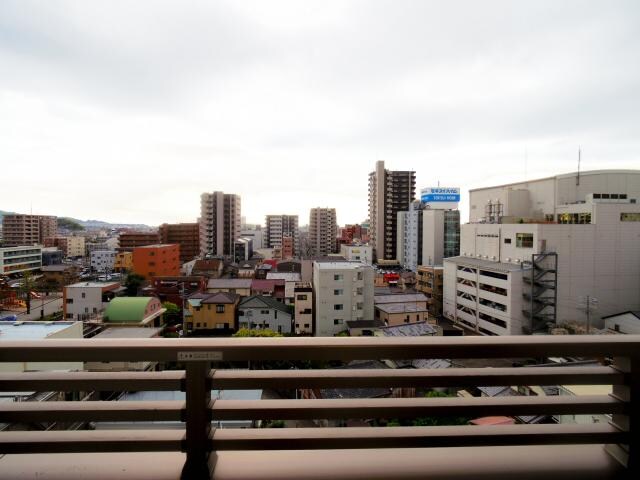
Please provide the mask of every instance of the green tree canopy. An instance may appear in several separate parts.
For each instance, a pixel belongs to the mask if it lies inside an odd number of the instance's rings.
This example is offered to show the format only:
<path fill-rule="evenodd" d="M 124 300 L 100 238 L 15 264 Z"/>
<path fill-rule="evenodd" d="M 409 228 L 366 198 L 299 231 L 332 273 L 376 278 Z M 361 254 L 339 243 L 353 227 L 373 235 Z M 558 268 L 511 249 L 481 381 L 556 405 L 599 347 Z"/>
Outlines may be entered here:
<path fill-rule="evenodd" d="M 129 296 L 136 296 L 139 290 L 145 279 L 144 276 L 135 273 L 131 273 L 127 275 L 125 280 L 124 285 L 126 289 L 126 294 Z"/>
<path fill-rule="evenodd" d="M 281 334 L 269 329 L 263 329 L 257 330 L 253 329 L 241 328 L 236 333 L 231 336 L 236 337 L 282 337 L 282 334 Z"/>

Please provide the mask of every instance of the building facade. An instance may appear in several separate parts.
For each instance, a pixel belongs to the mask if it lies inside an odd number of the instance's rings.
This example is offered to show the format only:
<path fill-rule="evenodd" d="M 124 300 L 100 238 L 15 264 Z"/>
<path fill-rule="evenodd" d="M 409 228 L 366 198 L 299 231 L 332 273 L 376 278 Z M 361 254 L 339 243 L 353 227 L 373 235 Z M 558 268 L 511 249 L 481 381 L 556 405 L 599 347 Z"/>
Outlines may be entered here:
<path fill-rule="evenodd" d="M 336 210 L 333 208 L 319 208 L 312 208 L 310 212 L 309 229 L 309 242 L 313 256 L 325 256 L 336 252 L 337 238 L 337 227 Z"/>
<path fill-rule="evenodd" d="M 373 265 L 373 251 L 372 247 L 368 245 L 352 244 L 346 245 L 341 245 L 340 254 L 343 257 L 348 261 L 352 261 L 359 262 L 369 265 Z"/>
<path fill-rule="evenodd" d="M 284 334 L 291 333 L 292 329 L 292 316 L 289 308 L 282 303 L 268 296 L 255 295 L 243 299 L 238 306 L 238 316 L 240 328 L 256 329 L 261 330 L 271 330 L 278 333 Z"/>
<path fill-rule="evenodd" d="M 415 171 L 397 171 L 385 170 L 384 161 L 377 161 L 375 172 L 369 173 L 369 242 L 374 250 L 375 259 L 390 260 L 397 260 L 397 212 L 402 211 L 407 211 L 415 198 Z"/>
<path fill-rule="evenodd" d="M 65 319 L 74 320 L 85 320 L 94 319 L 101 315 L 110 301 L 114 298 L 122 286 L 117 282 L 106 283 L 86 282 L 80 282 L 75 284 L 65 286 L 63 290 L 63 311 Z"/>
<path fill-rule="evenodd" d="M 20 246 L 0 248 L 0 274 L 5 275 L 9 275 L 21 273 L 27 271 L 39 270 L 42 266 L 42 247 L 36 245 L 31 246 Z"/>
<path fill-rule="evenodd" d="M 113 250 L 95 250 L 91 252 L 90 259 L 90 264 L 92 269 L 97 272 L 102 273 L 106 272 L 108 273 L 114 271 L 116 255 L 117 252 Z"/>
<path fill-rule="evenodd" d="M 398 262 L 405 268 L 415 272 L 419 265 L 441 265 L 444 258 L 455 256 L 459 255 L 460 235 L 460 213 L 457 209 L 457 203 L 429 204 L 422 201 L 416 201 L 411 203 L 409 211 L 403 212 L 398 212 L 397 239 Z M 439 208 L 444 206 L 453 208 Z"/>
<path fill-rule="evenodd" d="M 518 211 L 524 215 L 504 215 L 515 210 L 503 210 L 503 214 L 491 219 L 503 223 L 479 223 L 463 225 L 461 231 L 461 256 L 444 260 L 445 269 L 443 309 L 445 316 L 479 333 L 493 335 L 545 332 L 557 325 L 571 323 L 584 325 L 587 321 L 584 302 L 587 297 L 598 300 L 598 309 L 590 312 L 591 327 L 602 327 L 602 318 L 620 310 L 640 310 L 640 244 L 637 240 L 640 233 L 640 208 L 636 194 L 640 172 L 626 173 L 624 183 L 616 173 L 584 172 L 580 181 L 590 177 L 588 184 L 599 191 L 585 193 L 582 200 L 576 201 L 562 193 L 562 198 L 572 202 L 527 212 L 543 219 L 534 221 L 525 210 Z M 577 175 L 573 175 L 572 185 L 562 184 L 569 190 L 576 189 Z M 539 181 L 531 181 L 537 188 Z M 534 206 L 539 204 L 534 195 Z"/>
<path fill-rule="evenodd" d="M 137 274 L 141 275 L 147 279 L 151 279 L 157 276 L 180 276 L 180 247 L 176 244 L 158 244 L 133 248 L 133 271 Z"/>
<path fill-rule="evenodd" d="M 85 256 L 85 238 L 81 236 L 69 236 L 65 237 L 50 237 L 46 238 L 44 243 L 45 247 L 56 247 L 60 249 L 66 258 L 77 258 Z"/>
<path fill-rule="evenodd" d="M 350 262 L 317 262 L 313 263 L 313 294 L 315 306 L 315 317 L 314 336 L 332 336 L 347 329 L 346 321 L 355 320 L 373 319 L 374 313 L 373 303 L 374 289 L 374 272 L 372 267 L 360 263 Z"/>
<path fill-rule="evenodd" d="M 231 194 L 226 194 L 217 191 L 212 193 L 202 193 L 201 198 L 201 215 L 199 220 L 200 252 L 201 256 L 224 256 L 234 258 L 234 242 L 240 236 L 241 224 L 241 200 L 239 195 Z"/>
<path fill-rule="evenodd" d="M 133 249 L 137 247 L 158 244 L 159 242 L 159 237 L 158 232 L 144 232 L 131 231 L 127 232 L 121 232 L 118 237 L 118 251 L 133 251 Z"/>
<path fill-rule="evenodd" d="M 293 238 L 293 255 L 298 255 L 300 247 L 299 242 L 299 238 L 298 215 L 266 215 L 266 224 L 263 243 L 264 248 L 282 248 L 283 241 L 283 237 L 288 236 Z"/>
<path fill-rule="evenodd" d="M 232 293 L 197 293 L 190 296 L 186 303 L 187 307 L 185 314 L 185 332 L 193 332 L 216 331 L 222 334 L 228 334 L 237 331 L 236 316 L 236 311 L 240 297 Z"/>
<path fill-rule="evenodd" d="M 444 266 L 418 266 L 417 273 L 416 290 L 425 294 L 428 300 L 427 305 L 430 317 L 437 318 L 442 315 L 443 296 Z"/>
<path fill-rule="evenodd" d="M 46 238 L 51 237 L 55 237 L 57 232 L 57 217 L 52 216 L 17 214 L 5 214 L 3 217 L 3 242 L 4 246 L 10 246 L 43 245 Z"/>
<path fill-rule="evenodd" d="M 253 242 L 253 247 L 255 250 L 264 248 L 263 237 L 264 231 L 260 225 L 250 227 L 246 226 L 242 228 L 240 233 L 241 237 L 251 239 Z"/>
<path fill-rule="evenodd" d="M 180 247 L 180 262 L 184 263 L 192 260 L 198 256 L 200 252 L 200 246 L 199 227 L 198 223 L 187 223 L 169 224 L 165 223 L 160 226 L 158 230 L 159 243 L 164 244 L 178 244 Z"/>
<path fill-rule="evenodd" d="M 311 283 L 303 282 L 299 282 L 295 284 L 294 291 L 294 311 L 295 333 L 299 335 L 311 335 L 313 332 L 313 289 Z"/>

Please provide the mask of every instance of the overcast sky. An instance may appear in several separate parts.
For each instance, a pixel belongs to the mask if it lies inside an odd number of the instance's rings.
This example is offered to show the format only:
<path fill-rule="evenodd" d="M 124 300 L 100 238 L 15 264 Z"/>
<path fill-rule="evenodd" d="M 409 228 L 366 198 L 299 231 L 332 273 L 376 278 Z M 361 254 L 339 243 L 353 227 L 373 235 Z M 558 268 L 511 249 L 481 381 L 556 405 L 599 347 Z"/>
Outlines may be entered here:
<path fill-rule="evenodd" d="M 309 207 L 336 207 L 340 224 L 364 221 L 367 215 L 367 175 L 382 158 L 390 169 L 416 169 L 418 188 L 439 184 L 463 188 L 463 218 L 467 217 L 467 189 L 576 170 L 578 145 L 583 149 L 582 169 L 640 168 L 640 3 L 636 1 L 398 1 L 157 1 L 1 1 L 0 9 L 0 209 L 144 224 L 196 220 L 201 192 L 218 190 L 242 195 L 242 212 L 249 222 L 264 222 L 265 213 L 300 214 L 300 224 L 308 223 Z"/>

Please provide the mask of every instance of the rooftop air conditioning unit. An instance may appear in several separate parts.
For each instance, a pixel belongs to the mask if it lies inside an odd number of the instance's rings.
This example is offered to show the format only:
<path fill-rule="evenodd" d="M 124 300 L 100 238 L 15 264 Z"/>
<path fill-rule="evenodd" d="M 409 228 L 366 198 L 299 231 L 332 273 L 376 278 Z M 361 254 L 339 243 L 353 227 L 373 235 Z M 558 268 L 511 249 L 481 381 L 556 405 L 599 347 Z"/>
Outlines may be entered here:
<path fill-rule="evenodd" d="M 506 262 L 510 262 L 513 260 L 510 258 L 506 258 Z"/>
<path fill-rule="evenodd" d="M 496 256 L 492 256 L 491 259 L 495 261 L 496 260 Z"/>

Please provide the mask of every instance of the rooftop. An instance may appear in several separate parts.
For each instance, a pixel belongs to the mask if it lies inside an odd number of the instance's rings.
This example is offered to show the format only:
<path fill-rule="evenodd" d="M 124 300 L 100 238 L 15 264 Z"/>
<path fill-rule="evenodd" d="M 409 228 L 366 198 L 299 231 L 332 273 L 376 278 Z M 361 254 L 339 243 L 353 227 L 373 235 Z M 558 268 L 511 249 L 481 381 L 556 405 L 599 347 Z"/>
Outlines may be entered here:
<path fill-rule="evenodd" d="M 374 303 L 377 307 L 382 304 L 403 303 L 428 302 L 428 298 L 422 293 L 416 293 L 414 294 L 401 294 L 379 295 L 374 295 Z"/>
<path fill-rule="evenodd" d="M 162 330 L 161 328 L 130 327 L 109 327 L 94 337 L 93 338 L 105 339 L 110 338 L 152 338 L 158 336 Z"/>
<path fill-rule="evenodd" d="M 322 270 L 354 270 L 364 268 L 368 266 L 360 262 L 350 262 L 339 260 L 338 261 L 332 260 L 315 260 L 314 263 L 315 268 Z"/>
<path fill-rule="evenodd" d="M 146 310 L 149 304 L 156 297 L 117 297 L 110 301 L 105 310 L 104 315 L 105 320 L 115 323 L 137 323 L 142 322 L 145 318 Z"/>
<path fill-rule="evenodd" d="M 68 285 L 64 288 L 99 288 L 108 290 L 120 288 L 120 282 L 79 282 L 74 284 Z"/>
<path fill-rule="evenodd" d="M 233 289 L 242 288 L 248 289 L 251 288 L 252 279 L 224 279 L 211 279 L 208 281 L 207 288 L 210 289 L 229 288 Z"/>
<path fill-rule="evenodd" d="M 68 328 L 76 323 L 71 321 L 42 322 L 36 321 L 19 321 L 15 322 L 11 321 L 0 321 L 0 341 L 17 340 L 39 340 L 44 339 L 53 334 L 59 332 Z"/>
<path fill-rule="evenodd" d="M 380 331 L 384 337 L 410 337 L 434 335 L 438 332 L 436 330 L 430 323 L 424 322 L 418 322 L 394 326 L 383 326 Z"/>
<path fill-rule="evenodd" d="M 408 313 L 427 312 L 428 310 L 426 307 L 418 305 L 415 303 L 390 303 L 384 304 L 376 304 L 375 307 L 381 311 L 391 314 L 404 313 Z"/>
<path fill-rule="evenodd" d="M 379 320 L 350 320 L 346 322 L 348 328 L 377 328 L 384 327 L 384 323 Z"/>
<path fill-rule="evenodd" d="M 296 272 L 268 272 L 267 275 L 267 280 L 272 280 L 270 279 L 277 280 L 294 281 L 299 282 L 301 279 L 301 274 Z"/>
<path fill-rule="evenodd" d="M 263 305 L 264 307 L 273 309 L 284 312 L 284 313 L 291 314 L 291 312 L 289 308 L 281 302 L 275 299 L 274 297 L 258 295 L 252 295 L 241 300 L 238 307 L 239 309 L 248 308 L 259 308 L 260 305 Z"/>

